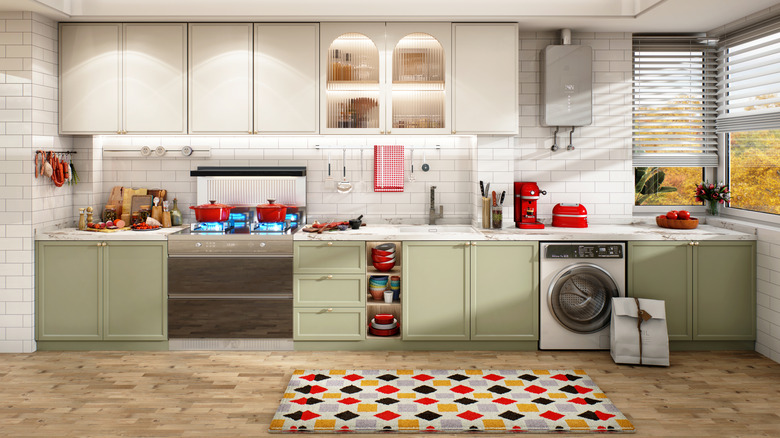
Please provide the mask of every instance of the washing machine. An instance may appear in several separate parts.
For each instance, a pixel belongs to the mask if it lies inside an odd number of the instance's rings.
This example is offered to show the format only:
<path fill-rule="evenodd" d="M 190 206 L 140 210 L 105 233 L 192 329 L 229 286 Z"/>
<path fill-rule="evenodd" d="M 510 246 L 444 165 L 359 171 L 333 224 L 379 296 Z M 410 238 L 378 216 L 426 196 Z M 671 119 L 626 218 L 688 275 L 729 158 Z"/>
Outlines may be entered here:
<path fill-rule="evenodd" d="M 610 349 L 609 330 L 612 298 L 626 296 L 626 273 L 625 242 L 540 242 L 540 314 L 539 349 L 587 350 Z"/>

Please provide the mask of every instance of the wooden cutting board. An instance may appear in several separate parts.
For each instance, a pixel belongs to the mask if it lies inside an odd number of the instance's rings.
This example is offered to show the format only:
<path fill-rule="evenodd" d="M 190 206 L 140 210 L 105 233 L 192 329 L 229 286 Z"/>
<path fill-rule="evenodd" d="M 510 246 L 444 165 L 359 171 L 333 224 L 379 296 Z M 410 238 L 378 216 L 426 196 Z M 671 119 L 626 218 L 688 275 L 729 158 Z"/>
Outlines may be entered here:
<path fill-rule="evenodd" d="M 86 228 L 85 231 L 98 232 L 110 233 L 113 232 L 129 230 L 132 229 L 129 227 L 122 227 L 124 228 L 110 229 L 102 229 L 90 228 Z"/>
<path fill-rule="evenodd" d="M 107 205 L 115 205 L 117 212 L 117 219 L 122 215 L 123 201 L 122 186 L 114 186 L 111 191 L 108 200 Z"/>

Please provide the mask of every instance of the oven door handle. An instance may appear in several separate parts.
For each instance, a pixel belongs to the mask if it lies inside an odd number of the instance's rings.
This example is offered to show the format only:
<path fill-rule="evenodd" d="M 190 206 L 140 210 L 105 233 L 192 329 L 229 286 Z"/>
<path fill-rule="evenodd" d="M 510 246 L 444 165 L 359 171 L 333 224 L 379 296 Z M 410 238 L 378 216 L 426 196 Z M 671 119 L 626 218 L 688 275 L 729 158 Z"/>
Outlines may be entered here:
<path fill-rule="evenodd" d="M 169 254 L 168 258 L 240 258 L 244 259 L 249 258 L 273 258 L 284 259 L 288 258 L 291 259 L 293 258 L 293 254 Z"/>
<path fill-rule="evenodd" d="M 191 299 L 228 300 L 240 299 L 255 300 L 284 300 L 288 299 L 292 300 L 293 296 L 292 294 L 264 294 L 260 295 L 242 294 L 169 294 L 168 299 Z"/>

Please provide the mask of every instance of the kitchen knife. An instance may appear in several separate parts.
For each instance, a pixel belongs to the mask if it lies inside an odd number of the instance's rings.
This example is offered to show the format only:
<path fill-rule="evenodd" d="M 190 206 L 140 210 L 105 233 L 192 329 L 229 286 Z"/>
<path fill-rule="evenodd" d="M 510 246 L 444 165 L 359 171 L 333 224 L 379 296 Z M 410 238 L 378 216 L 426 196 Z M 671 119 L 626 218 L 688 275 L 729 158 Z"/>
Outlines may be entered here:
<path fill-rule="evenodd" d="M 492 191 L 492 204 L 493 206 L 497 206 L 497 199 L 496 192 L 494 191 Z"/>
<path fill-rule="evenodd" d="M 479 181 L 481 193 L 481 197 L 485 198 L 485 193 L 483 181 L 481 180 Z"/>
<path fill-rule="evenodd" d="M 505 193 L 507 192 L 503 191 L 502 192 L 500 199 L 499 205 L 503 205 L 503 204 L 505 197 Z"/>

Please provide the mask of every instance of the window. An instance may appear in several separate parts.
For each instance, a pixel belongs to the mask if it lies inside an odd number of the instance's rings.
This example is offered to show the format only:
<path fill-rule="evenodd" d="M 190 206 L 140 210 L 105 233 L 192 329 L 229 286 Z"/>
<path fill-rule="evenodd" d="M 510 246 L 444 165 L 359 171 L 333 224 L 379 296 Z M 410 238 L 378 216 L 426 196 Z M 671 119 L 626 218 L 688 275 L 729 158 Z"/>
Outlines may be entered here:
<path fill-rule="evenodd" d="M 635 35 L 633 43 L 633 164 L 635 168 L 635 205 L 699 205 L 694 198 L 694 187 L 703 180 L 704 168 L 718 166 L 717 137 L 715 132 L 716 104 L 715 49 L 707 40 L 689 36 L 649 36 Z"/>
<path fill-rule="evenodd" d="M 773 19 L 726 36 L 721 43 L 719 61 L 719 112 L 717 122 L 717 131 L 724 134 L 728 151 L 725 175 L 731 191 L 730 214 L 748 216 L 754 212 L 780 216 L 780 132 L 780 19 Z"/>

